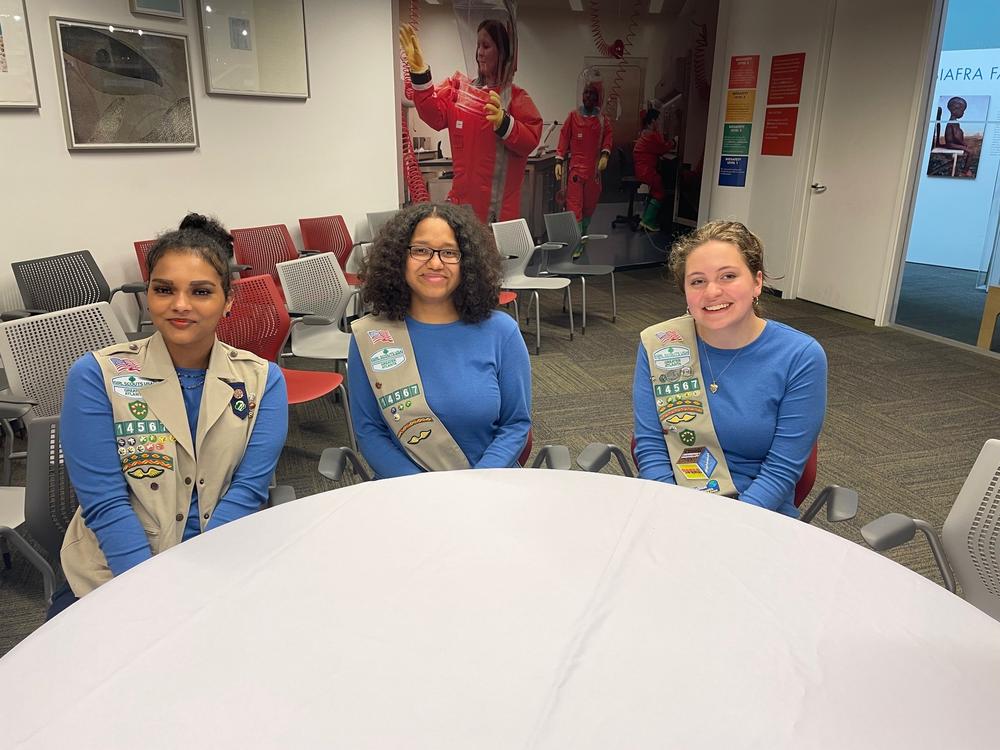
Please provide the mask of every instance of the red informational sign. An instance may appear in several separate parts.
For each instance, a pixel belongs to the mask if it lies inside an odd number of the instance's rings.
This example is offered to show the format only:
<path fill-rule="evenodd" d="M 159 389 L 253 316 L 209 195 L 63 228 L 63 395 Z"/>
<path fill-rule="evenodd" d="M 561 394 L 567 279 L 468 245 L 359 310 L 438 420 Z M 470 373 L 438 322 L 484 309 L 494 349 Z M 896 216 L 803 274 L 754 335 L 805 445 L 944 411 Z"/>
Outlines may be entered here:
<path fill-rule="evenodd" d="M 799 104 L 800 98 L 805 58 L 805 53 L 794 53 L 785 55 L 773 56 L 771 63 L 767 105 Z"/>
<path fill-rule="evenodd" d="M 757 87 L 759 63 L 759 55 L 744 55 L 742 56 L 732 56 L 730 69 L 728 89 L 751 89 Z"/>
<path fill-rule="evenodd" d="M 794 143 L 798 111 L 798 107 L 770 107 L 766 109 L 761 148 L 761 155 L 788 156 L 793 156 Z"/>

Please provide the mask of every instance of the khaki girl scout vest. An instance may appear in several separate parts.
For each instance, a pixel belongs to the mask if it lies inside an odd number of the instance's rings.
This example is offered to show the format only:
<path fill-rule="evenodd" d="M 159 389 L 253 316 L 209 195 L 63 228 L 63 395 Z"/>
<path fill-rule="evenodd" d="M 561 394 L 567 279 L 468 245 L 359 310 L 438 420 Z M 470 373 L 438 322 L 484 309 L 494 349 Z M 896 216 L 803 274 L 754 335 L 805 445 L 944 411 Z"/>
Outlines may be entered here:
<path fill-rule="evenodd" d="M 255 423 L 257 399 L 263 396 L 269 364 L 255 355 L 216 341 L 210 355 L 199 413 L 197 436 L 191 435 L 178 378 L 162 337 L 157 333 L 145 340 L 110 346 L 93 353 L 100 366 L 112 408 L 116 443 L 132 506 L 147 535 L 153 555 L 181 542 L 189 511 L 192 491 L 197 488 L 201 531 L 205 528 L 219 499 L 228 489 L 233 473 L 241 461 Z M 85 524 L 79 507 L 68 527 L 60 555 L 66 577 L 75 595 L 81 597 L 113 577 L 96 536 Z"/>
<path fill-rule="evenodd" d="M 355 321 L 351 327 L 368 378 L 386 424 L 410 458 L 420 466 L 429 471 L 468 469 L 470 465 L 465 454 L 427 404 L 414 352 L 405 322 L 369 315 Z"/>
<path fill-rule="evenodd" d="M 685 315 L 656 324 L 641 331 L 640 338 L 647 356 L 656 406 L 676 484 L 680 486 L 721 494 L 734 498 L 738 495 L 723 452 L 715 432 L 706 391 L 707 387 L 700 365 L 700 352 L 693 318 Z"/>

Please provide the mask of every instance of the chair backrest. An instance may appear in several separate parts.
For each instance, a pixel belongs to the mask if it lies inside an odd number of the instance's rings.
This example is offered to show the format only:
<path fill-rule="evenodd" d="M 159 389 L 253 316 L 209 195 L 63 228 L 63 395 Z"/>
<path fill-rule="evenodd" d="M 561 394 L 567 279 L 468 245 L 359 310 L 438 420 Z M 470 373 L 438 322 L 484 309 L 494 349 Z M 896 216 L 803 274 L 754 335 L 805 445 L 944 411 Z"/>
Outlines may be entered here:
<path fill-rule="evenodd" d="M 345 268 L 353 248 L 353 242 L 344 219 L 341 215 L 328 216 L 311 218 L 300 218 L 299 222 L 304 249 L 317 252 L 329 252 L 335 255 L 342 269 Z"/>
<path fill-rule="evenodd" d="M 950 511 L 942 529 L 942 542 L 952 568 L 968 601 L 994 618 L 1000 620 L 1000 559 L 997 552 L 1000 547 L 1000 440 L 992 439 L 985 443 Z"/>
<path fill-rule="evenodd" d="M 818 443 L 815 443 L 803 469 L 803 472 L 795 486 L 794 501 L 794 505 L 798 508 L 812 490 L 816 478 L 818 457 Z"/>
<path fill-rule="evenodd" d="M 367 219 L 371 235 L 371 239 L 374 239 L 385 224 L 398 213 L 399 209 L 386 210 L 371 212 L 367 212 Z"/>
<path fill-rule="evenodd" d="M 275 267 L 278 262 L 295 259 L 299 254 L 286 226 L 282 224 L 271 225 L 236 229 L 232 229 L 234 257 L 237 264 L 249 265 L 250 269 L 240 272 L 243 278 L 267 274 L 278 284 L 278 279 Z"/>
<path fill-rule="evenodd" d="M 527 222 L 524 218 L 519 218 L 501 222 L 496 222 L 491 225 L 498 250 L 504 257 L 504 273 L 505 277 L 524 274 L 525 270 L 531 259 L 535 246 Z"/>
<path fill-rule="evenodd" d="M 110 300 L 110 288 L 88 249 L 74 252 L 10 263 L 12 270 L 25 306 L 29 309 L 39 309 L 51 312 Z"/>
<path fill-rule="evenodd" d="M 140 271 L 141 277 L 144 282 L 148 282 L 147 258 L 149 253 L 156 241 L 155 239 L 137 241 L 133 243 Z"/>
<path fill-rule="evenodd" d="M 24 511 L 26 527 L 31 537 L 39 543 L 52 559 L 58 560 L 65 533 L 78 505 L 78 501 L 66 470 L 59 434 L 59 416 L 49 416 L 31 422 L 28 432 L 25 507 Z"/>
<path fill-rule="evenodd" d="M 337 322 L 344 316 L 352 291 L 346 280 L 343 270 L 332 253 L 322 253 L 278 264 L 277 269 L 285 295 L 285 299 L 289 309 L 298 312 L 306 312 L 327 317 Z"/>
<path fill-rule="evenodd" d="M 532 431 L 529 427 L 529 430 L 524 447 L 523 447 L 522 451 L 517 460 L 518 465 L 523 468 L 527 463 L 531 453 L 533 445 L 533 440 Z"/>
<path fill-rule="evenodd" d="M 12 392 L 35 401 L 37 405 L 24 417 L 29 423 L 35 419 L 60 415 L 68 370 L 78 358 L 91 351 L 129 340 L 107 301 L 94 304 L 0 323 L 0 355 Z"/>
<path fill-rule="evenodd" d="M 216 331 L 218 338 L 225 343 L 252 352 L 265 359 L 276 362 L 287 338 L 290 327 L 290 318 L 273 279 L 268 275 L 259 275 L 233 281 L 233 302 L 230 315 L 221 319 Z"/>
<path fill-rule="evenodd" d="M 548 252 L 548 264 L 555 265 L 561 263 L 572 263 L 574 253 L 579 245 L 581 238 L 579 227 L 575 215 L 571 210 L 557 213 L 545 214 L 544 218 L 548 240 L 552 242 L 565 243 L 565 247 L 559 250 L 552 250 Z"/>

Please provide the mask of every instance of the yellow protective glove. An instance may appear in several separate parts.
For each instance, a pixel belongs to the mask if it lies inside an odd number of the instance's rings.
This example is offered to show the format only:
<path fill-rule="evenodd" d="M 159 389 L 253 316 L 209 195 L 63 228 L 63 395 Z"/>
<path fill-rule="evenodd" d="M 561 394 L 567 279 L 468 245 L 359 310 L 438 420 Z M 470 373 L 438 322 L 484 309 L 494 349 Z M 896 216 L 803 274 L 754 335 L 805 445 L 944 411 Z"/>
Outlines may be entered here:
<path fill-rule="evenodd" d="M 400 28 L 399 35 L 399 39 L 401 47 L 406 57 L 411 73 L 423 73 L 428 70 L 428 66 L 424 59 L 416 32 L 410 24 L 403 24 Z"/>
<path fill-rule="evenodd" d="M 492 125 L 493 129 L 496 130 L 500 127 L 503 121 L 505 113 L 502 107 L 500 96 L 496 91 L 490 91 L 489 102 L 485 105 L 484 110 L 486 118 Z"/>
<path fill-rule="evenodd" d="M 563 175 L 563 162 L 556 162 L 554 170 L 555 178 L 557 182 L 561 182 Z"/>
<path fill-rule="evenodd" d="M 608 162 L 608 155 L 602 153 L 599 159 L 597 167 L 599 171 L 603 171 L 607 168 Z"/>

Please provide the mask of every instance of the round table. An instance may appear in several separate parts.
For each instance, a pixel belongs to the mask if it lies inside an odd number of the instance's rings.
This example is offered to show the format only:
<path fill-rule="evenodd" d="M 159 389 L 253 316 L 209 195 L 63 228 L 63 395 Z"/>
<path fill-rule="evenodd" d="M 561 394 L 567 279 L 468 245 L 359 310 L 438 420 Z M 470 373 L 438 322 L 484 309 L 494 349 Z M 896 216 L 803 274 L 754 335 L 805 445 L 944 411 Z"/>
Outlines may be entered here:
<path fill-rule="evenodd" d="M 833 534 L 766 510 L 672 486 L 599 474 L 515 469 L 439 473 L 363 484 L 307 498 L 237 521 L 169 550 L 108 583 L 38 630 L 0 661 L 0 727 L 5 747 L 30 748 L 571 748 L 963 748 L 996 746 L 995 712 L 1000 704 L 1000 623 L 917 574 Z"/>

